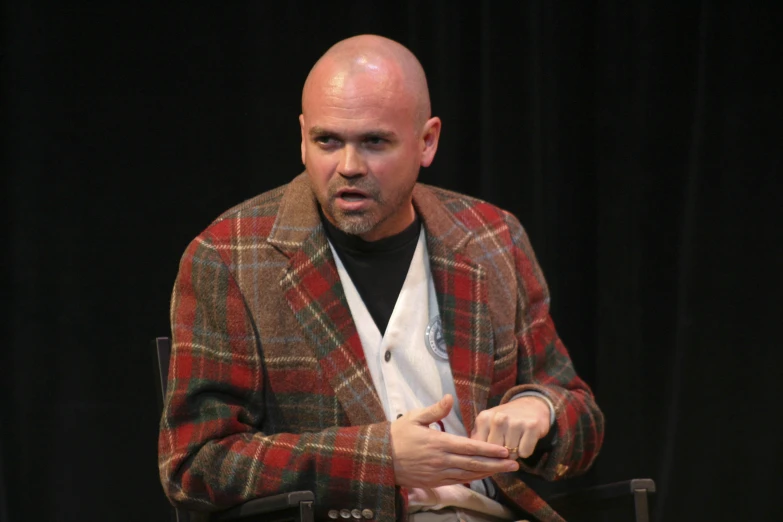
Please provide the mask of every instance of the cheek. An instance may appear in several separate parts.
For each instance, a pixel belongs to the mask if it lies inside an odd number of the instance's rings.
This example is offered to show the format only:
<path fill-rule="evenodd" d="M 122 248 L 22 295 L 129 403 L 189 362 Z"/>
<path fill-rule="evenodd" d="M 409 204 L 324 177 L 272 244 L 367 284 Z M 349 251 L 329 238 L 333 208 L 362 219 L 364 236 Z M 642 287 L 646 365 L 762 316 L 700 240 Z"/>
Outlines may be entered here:
<path fill-rule="evenodd" d="M 400 184 L 404 184 L 404 179 L 417 170 L 418 164 L 411 157 L 409 151 L 401 150 L 392 153 L 375 157 L 369 156 L 366 160 L 368 169 L 378 177 L 383 179 L 384 184 L 393 185 Z"/>
<path fill-rule="evenodd" d="M 335 170 L 336 164 L 332 157 L 328 155 L 324 155 L 322 151 L 309 147 L 307 150 L 305 167 L 314 179 L 312 180 L 320 184 L 325 184 Z"/>
<path fill-rule="evenodd" d="M 327 193 L 329 183 L 332 178 L 335 171 L 334 162 L 317 151 L 308 150 L 305 167 L 315 193 L 318 199 L 323 203 Z"/>
<path fill-rule="evenodd" d="M 390 189 L 400 189 L 409 187 L 416 180 L 420 166 L 419 162 L 408 153 L 401 153 L 382 161 L 378 161 L 376 165 L 370 165 L 371 171 L 376 174 L 381 184 Z"/>

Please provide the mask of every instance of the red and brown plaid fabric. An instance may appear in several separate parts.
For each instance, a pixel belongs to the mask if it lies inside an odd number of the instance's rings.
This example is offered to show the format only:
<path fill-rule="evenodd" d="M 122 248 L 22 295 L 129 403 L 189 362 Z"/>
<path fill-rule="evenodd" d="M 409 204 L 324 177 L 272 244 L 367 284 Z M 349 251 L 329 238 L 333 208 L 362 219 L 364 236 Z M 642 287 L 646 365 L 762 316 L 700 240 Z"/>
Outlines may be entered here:
<path fill-rule="evenodd" d="M 320 220 L 307 176 L 302 174 L 287 185 L 256 197 L 223 214 L 190 244 L 183 257 L 173 293 L 171 313 L 173 345 L 168 392 L 160 429 L 159 462 L 162 483 L 171 502 L 196 510 L 215 510 L 282 491 L 313 490 L 317 519 L 325 518 L 329 509 L 371 509 L 379 521 L 404 520 L 405 492 L 395 487 L 388 424 L 376 392 Z M 426 230 L 430 262 L 462 418 L 469 433 L 477 414 L 525 390 L 537 390 L 551 398 L 556 408 L 557 444 L 529 471 L 553 480 L 585 472 L 597 455 L 603 439 L 603 418 L 587 385 L 577 376 L 549 315 L 549 292 L 525 233 L 515 217 L 483 201 L 421 184 L 414 189 L 414 204 Z M 506 498 L 542 521 L 563 520 L 512 472 L 493 477 Z"/>

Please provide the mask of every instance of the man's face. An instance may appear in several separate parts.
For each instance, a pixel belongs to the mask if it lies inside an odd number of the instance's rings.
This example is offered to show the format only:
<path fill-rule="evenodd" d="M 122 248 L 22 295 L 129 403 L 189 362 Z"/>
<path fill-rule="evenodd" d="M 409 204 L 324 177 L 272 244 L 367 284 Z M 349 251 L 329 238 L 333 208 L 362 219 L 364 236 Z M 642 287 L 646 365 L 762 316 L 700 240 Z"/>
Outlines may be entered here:
<path fill-rule="evenodd" d="M 302 160 L 305 165 L 317 198 L 327 219 L 346 233 L 358 235 L 366 240 L 376 240 L 400 232 L 415 219 L 411 196 L 421 165 L 429 165 L 435 149 L 428 145 L 427 130 L 434 119 L 424 123 L 416 113 L 415 99 L 391 80 L 363 73 L 349 77 L 334 75 L 312 85 L 305 97 L 300 123 L 302 135 Z M 438 119 L 434 140 L 437 144 Z"/>

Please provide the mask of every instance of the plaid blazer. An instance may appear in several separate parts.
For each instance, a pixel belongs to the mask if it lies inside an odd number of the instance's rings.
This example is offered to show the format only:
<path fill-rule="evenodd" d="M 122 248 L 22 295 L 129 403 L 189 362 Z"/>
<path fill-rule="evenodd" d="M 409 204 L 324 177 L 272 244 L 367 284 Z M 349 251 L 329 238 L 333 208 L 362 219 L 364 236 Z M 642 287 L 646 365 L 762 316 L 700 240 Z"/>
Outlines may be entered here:
<path fill-rule="evenodd" d="M 173 344 L 168 389 L 159 437 L 159 470 L 165 491 L 171 502 L 197 511 L 226 508 L 253 498 L 293 490 L 314 491 L 316 518 L 323 519 L 331 509 L 370 510 L 379 522 L 406 519 L 406 491 L 395 486 L 390 441 L 390 427 L 373 384 L 306 174 L 302 174 L 285 186 L 257 196 L 224 213 L 190 244 L 183 255 L 172 298 L 171 313 Z M 515 217 L 486 202 L 418 183 L 412 199 L 426 231 L 430 262 L 457 394 L 456 403 L 469 433 L 479 412 L 502 403 L 525 389 L 545 393 L 555 404 L 557 443 L 532 466 L 521 464 L 523 469 L 552 480 L 585 472 L 597 455 L 603 439 L 603 417 L 587 385 L 579 378 L 550 318 L 547 286 L 523 228 Z M 563 520 L 513 472 L 492 477 L 507 502 L 546 522 Z"/>

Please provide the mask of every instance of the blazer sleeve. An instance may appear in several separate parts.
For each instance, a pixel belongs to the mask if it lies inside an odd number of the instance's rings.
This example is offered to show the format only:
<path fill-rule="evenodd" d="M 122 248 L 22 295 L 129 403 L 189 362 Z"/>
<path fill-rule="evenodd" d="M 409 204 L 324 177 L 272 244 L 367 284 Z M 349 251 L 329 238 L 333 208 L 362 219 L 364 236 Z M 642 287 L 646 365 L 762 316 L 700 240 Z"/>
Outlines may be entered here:
<path fill-rule="evenodd" d="M 332 427 L 319 432 L 266 434 L 258 429 L 263 426 L 265 383 L 255 326 L 240 290 L 226 263 L 206 233 L 192 242 L 183 256 L 172 297 L 171 316 L 173 342 L 167 393 L 159 433 L 159 472 L 165 492 L 172 503 L 194 510 L 208 511 L 227 508 L 255 498 L 288 491 L 312 490 L 316 497 L 316 518 L 326 518 L 327 500 L 329 508 L 372 509 L 379 519 L 395 520 L 395 488 L 388 422 L 352 427 Z"/>
<path fill-rule="evenodd" d="M 500 403 L 505 403 L 521 392 L 528 390 L 542 393 L 552 401 L 555 411 L 554 442 L 538 459 L 520 459 L 522 470 L 555 480 L 580 474 L 589 469 L 600 451 L 604 435 L 604 418 L 589 387 L 576 373 L 567 350 L 558 335 L 549 312 L 549 293 L 544 277 L 523 227 L 513 215 L 506 213 L 506 220 L 511 236 L 513 256 L 518 282 L 516 336 L 518 344 L 517 385 L 506 392 Z"/>

